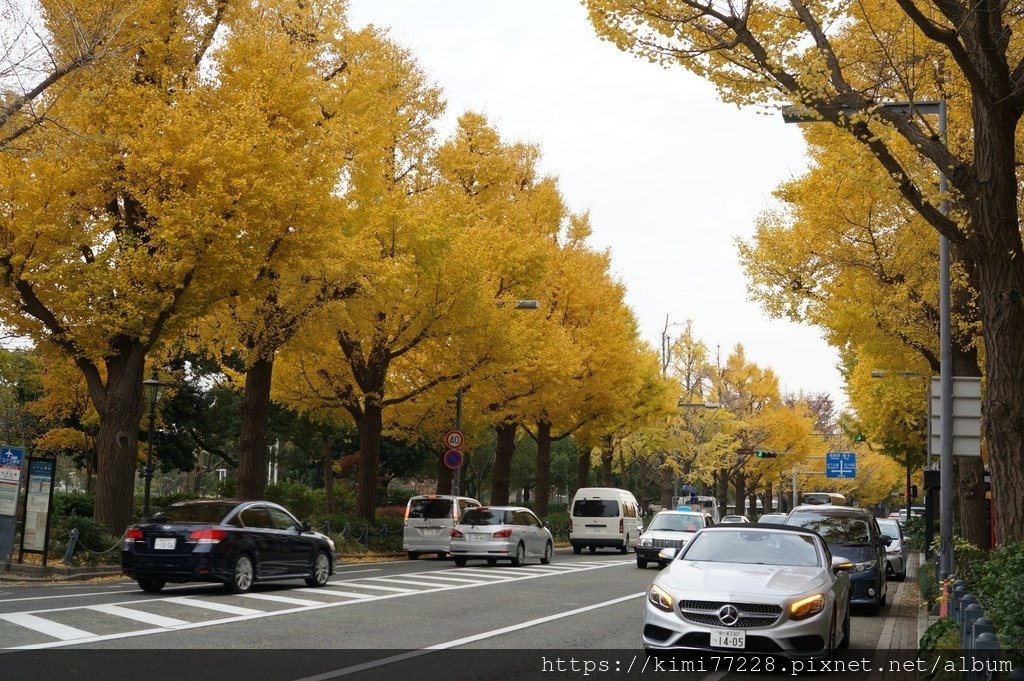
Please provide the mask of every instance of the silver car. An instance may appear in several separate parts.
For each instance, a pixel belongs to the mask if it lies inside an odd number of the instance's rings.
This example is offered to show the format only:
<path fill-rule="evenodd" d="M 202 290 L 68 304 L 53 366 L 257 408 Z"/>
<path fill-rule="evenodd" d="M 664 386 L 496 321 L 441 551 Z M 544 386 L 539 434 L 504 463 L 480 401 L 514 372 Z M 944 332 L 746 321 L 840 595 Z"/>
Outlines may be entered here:
<path fill-rule="evenodd" d="M 466 510 L 451 531 L 450 551 L 457 566 L 464 566 L 470 558 L 484 559 L 493 566 L 499 559 L 510 560 L 512 566 L 520 566 L 530 557 L 539 558 L 542 564 L 549 564 L 553 556 L 553 537 L 547 526 L 528 508 L 508 506 L 482 506 Z"/>
<path fill-rule="evenodd" d="M 878 519 L 877 522 L 882 534 L 890 537 L 892 541 L 886 548 L 887 574 L 897 581 L 904 581 L 906 576 L 907 557 L 903 531 L 898 521 L 889 519 Z"/>
<path fill-rule="evenodd" d="M 820 536 L 807 529 L 734 524 L 703 529 L 693 537 L 648 589 L 642 626 L 643 645 L 650 655 L 665 651 L 692 650 L 715 651 L 722 653 L 761 653 L 794 657 L 827 657 L 850 643 L 849 577 L 852 562 L 832 556 Z"/>
<path fill-rule="evenodd" d="M 649 562 L 657 562 L 662 568 L 670 560 L 659 555 L 664 548 L 681 549 L 694 535 L 699 530 L 714 524 L 709 514 L 696 511 L 676 511 L 667 510 L 658 512 L 640 537 L 635 550 L 637 568 L 645 569 Z"/>

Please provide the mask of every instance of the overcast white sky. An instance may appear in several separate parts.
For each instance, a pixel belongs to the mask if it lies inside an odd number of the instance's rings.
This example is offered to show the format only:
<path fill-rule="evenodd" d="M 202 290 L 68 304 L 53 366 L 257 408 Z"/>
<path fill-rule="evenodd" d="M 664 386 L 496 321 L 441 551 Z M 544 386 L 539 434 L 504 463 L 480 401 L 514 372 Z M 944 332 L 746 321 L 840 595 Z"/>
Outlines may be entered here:
<path fill-rule="evenodd" d="M 349 0 L 350 25 L 390 27 L 390 37 L 412 51 L 428 76 L 445 91 L 449 107 L 441 133 L 448 135 L 458 115 L 469 109 L 485 113 L 505 139 L 535 143 L 542 149 L 542 171 L 555 176 L 572 211 L 590 210 L 595 248 L 611 248 L 614 274 L 625 283 L 644 338 L 657 349 L 668 315 L 670 336 L 678 335 L 684 322 L 692 320 L 697 334 L 712 350 L 720 346 L 723 358 L 740 342 L 749 360 L 778 373 L 783 391 L 828 392 L 840 407 L 846 402 L 835 354 L 816 329 L 770 319 L 746 297 L 746 280 L 738 263 L 734 238 L 752 236 L 757 214 L 770 206 L 774 187 L 805 169 L 804 144 L 797 126 L 785 125 L 777 113 L 724 105 L 710 85 L 679 67 L 667 70 L 630 56 L 596 37 L 578 0 Z"/>

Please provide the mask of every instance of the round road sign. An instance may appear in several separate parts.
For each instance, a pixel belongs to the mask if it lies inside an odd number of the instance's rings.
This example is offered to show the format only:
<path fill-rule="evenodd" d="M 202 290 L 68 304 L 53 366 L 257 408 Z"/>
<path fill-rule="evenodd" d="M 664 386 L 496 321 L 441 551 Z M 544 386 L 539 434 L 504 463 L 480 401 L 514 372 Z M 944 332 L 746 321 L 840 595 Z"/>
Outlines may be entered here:
<path fill-rule="evenodd" d="M 464 455 L 458 450 L 452 449 L 447 451 L 444 457 L 444 464 L 451 469 L 458 469 L 463 465 L 464 459 Z"/>
<path fill-rule="evenodd" d="M 464 437 L 461 431 L 453 429 L 453 430 L 447 432 L 444 438 L 445 445 L 452 449 L 459 449 L 462 445 L 464 441 Z"/>

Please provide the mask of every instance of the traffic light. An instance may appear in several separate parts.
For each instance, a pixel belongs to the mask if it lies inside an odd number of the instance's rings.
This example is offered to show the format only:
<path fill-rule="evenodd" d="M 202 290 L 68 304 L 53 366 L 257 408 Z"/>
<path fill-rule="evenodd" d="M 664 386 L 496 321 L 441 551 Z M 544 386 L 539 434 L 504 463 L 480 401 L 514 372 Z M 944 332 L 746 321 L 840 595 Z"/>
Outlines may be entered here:
<path fill-rule="evenodd" d="M 856 433 L 853 437 L 853 441 L 857 443 L 864 442 L 866 439 L 865 435 L 861 433 Z"/>
<path fill-rule="evenodd" d="M 757 458 L 777 458 L 777 453 L 773 451 L 767 450 L 756 450 L 754 453 Z"/>

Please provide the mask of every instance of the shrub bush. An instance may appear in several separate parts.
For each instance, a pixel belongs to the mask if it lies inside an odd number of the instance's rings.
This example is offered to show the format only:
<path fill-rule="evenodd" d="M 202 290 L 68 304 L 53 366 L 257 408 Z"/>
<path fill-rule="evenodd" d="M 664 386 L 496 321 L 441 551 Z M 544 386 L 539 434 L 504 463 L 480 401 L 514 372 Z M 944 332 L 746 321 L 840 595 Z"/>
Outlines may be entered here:
<path fill-rule="evenodd" d="M 903 523 L 903 529 L 908 550 L 917 551 L 924 551 L 925 519 L 921 516 L 913 516 Z"/>
<path fill-rule="evenodd" d="M 63 560 L 72 529 L 78 529 L 79 533 L 73 557 L 73 564 L 81 565 L 119 564 L 120 558 L 121 538 L 110 535 L 105 528 L 89 518 L 76 515 L 56 515 L 51 519 L 50 532 L 50 540 L 48 556 L 50 560 Z"/>
<path fill-rule="evenodd" d="M 76 516 L 88 518 L 92 518 L 94 514 L 94 498 L 90 493 L 84 492 L 55 492 L 53 496 L 53 509 L 55 516 Z"/>
<path fill-rule="evenodd" d="M 988 556 L 987 560 L 979 562 L 975 567 L 973 581 L 968 582 L 969 588 L 976 596 L 984 609 L 985 615 L 992 620 L 1004 651 L 1013 651 L 1014 661 L 1018 664 L 1024 664 L 1021 652 L 1024 648 L 1024 543 L 1018 542 L 1000 546 Z"/>

